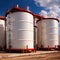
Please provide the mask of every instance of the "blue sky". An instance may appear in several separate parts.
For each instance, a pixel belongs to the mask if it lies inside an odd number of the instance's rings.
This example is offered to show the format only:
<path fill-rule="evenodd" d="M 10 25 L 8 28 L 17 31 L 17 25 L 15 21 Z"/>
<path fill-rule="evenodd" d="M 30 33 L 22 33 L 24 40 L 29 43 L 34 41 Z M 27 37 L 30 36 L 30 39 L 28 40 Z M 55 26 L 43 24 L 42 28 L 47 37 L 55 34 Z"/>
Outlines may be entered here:
<path fill-rule="evenodd" d="M 0 15 L 2 15 L 2 16 L 6 14 L 4 13 L 8 12 L 6 11 L 14 7 L 15 7 L 18 3 L 19 7 L 26 9 L 28 5 L 30 9 L 32 12 L 33 12 L 38 14 L 43 8 L 44 7 L 40 7 L 36 5 L 34 0 L 0 0 Z"/>

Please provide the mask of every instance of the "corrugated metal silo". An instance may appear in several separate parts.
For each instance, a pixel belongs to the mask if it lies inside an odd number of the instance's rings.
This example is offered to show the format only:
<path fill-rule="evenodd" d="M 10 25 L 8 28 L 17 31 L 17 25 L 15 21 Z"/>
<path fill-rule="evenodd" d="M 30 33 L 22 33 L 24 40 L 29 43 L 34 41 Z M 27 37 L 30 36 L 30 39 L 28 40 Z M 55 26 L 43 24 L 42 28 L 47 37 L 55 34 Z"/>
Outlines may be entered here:
<path fill-rule="evenodd" d="M 18 7 L 16 7 L 12 9 L 6 13 L 6 20 L 7 18 L 6 25 L 6 42 L 7 48 L 5 49 L 10 50 L 8 49 L 12 50 L 16 50 L 17 49 L 18 50 L 23 49 L 34 50 L 34 32 L 33 19 L 34 18 L 32 13 Z"/>
<path fill-rule="evenodd" d="M 58 22 L 59 20 L 55 18 L 45 18 L 41 20 L 40 20 L 37 22 L 38 26 L 38 48 L 59 48 L 57 46 L 59 45 L 58 40 Z"/>

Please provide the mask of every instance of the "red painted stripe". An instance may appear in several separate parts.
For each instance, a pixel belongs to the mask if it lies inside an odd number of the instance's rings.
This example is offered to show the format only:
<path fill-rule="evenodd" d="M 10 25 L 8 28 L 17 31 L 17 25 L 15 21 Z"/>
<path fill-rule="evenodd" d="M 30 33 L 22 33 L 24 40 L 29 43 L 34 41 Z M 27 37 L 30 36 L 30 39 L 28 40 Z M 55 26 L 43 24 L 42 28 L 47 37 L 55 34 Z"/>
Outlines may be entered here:
<path fill-rule="evenodd" d="M 20 11 L 18 12 L 26 12 L 32 14 L 34 17 L 35 19 L 35 17 L 39 19 L 43 18 L 45 17 L 38 15 L 40 14 L 35 14 L 31 12 L 21 8 L 17 7 L 13 8 L 12 9 L 7 11 L 5 15 L 6 16 L 10 13 L 16 12 Z"/>
<path fill-rule="evenodd" d="M 21 12 L 26 12 L 31 14 L 34 15 L 32 12 L 28 11 L 18 7 L 14 7 L 16 8 L 13 8 L 6 13 L 5 15 L 6 17 L 9 13 L 18 12 L 18 11 Z"/>
<path fill-rule="evenodd" d="M 56 18 L 43 18 L 43 20 L 47 19 L 45 20 L 51 19 L 59 21 L 58 22 L 60 21 Z"/>
<path fill-rule="evenodd" d="M 0 16 L 0 19 L 5 20 L 7 19 L 3 16 Z"/>
<path fill-rule="evenodd" d="M 47 48 L 55 49 L 56 47 L 47 47 L 45 48 L 41 48 L 44 49 L 49 49 Z M 59 47 L 57 47 L 57 48 L 58 48 Z"/>
<path fill-rule="evenodd" d="M 8 50 L 36 50 L 34 48 L 22 49 L 18 49 L 10 48 L 5 49 Z"/>
<path fill-rule="evenodd" d="M 56 18 L 42 18 L 41 20 L 37 20 L 37 24 L 39 21 L 46 20 L 57 20 L 58 22 L 60 21 Z"/>

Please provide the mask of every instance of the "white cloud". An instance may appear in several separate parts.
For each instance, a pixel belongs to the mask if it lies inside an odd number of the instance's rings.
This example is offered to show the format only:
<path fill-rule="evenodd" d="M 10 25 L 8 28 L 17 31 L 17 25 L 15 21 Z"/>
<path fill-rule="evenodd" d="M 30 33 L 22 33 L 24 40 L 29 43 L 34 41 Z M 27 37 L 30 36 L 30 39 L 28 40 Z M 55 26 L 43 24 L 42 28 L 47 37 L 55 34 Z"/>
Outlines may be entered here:
<path fill-rule="evenodd" d="M 48 4 L 52 1 L 50 0 L 34 0 L 37 5 L 38 5 L 39 2 L 39 5 L 44 7 L 48 5 L 46 4 Z"/>
<path fill-rule="evenodd" d="M 38 2 L 40 6 L 45 7 L 49 7 L 53 5 L 57 5 L 60 6 L 60 0 L 34 0 L 36 5 L 38 5 Z"/>
<path fill-rule="evenodd" d="M 40 14 L 46 17 L 51 17 L 60 18 L 60 0 L 34 0 L 36 5 L 39 4 L 39 6 L 46 8 L 44 9 L 46 10 L 40 10 L 42 11 L 38 14 Z M 47 10 L 48 10 L 48 11 L 47 12 Z"/>
<path fill-rule="evenodd" d="M 47 17 L 47 11 L 43 10 L 40 11 L 42 12 L 38 13 L 45 17 Z"/>
<path fill-rule="evenodd" d="M 57 14 L 60 12 L 60 7 L 56 5 L 54 5 L 50 7 L 46 10 L 48 10 L 54 12 Z"/>
<path fill-rule="evenodd" d="M 47 15 L 49 16 L 47 17 L 52 17 L 57 18 L 58 16 L 58 15 L 55 11 L 51 10 L 50 10 Z"/>
<path fill-rule="evenodd" d="M 41 10 L 39 14 L 44 16 L 45 17 L 49 17 L 58 18 L 60 21 L 60 0 L 34 0 L 36 5 L 39 6 L 46 8 L 44 9 L 46 10 Z M 59 32 L 60 30 L 60 22 L 59 24 Z"/>
<path fill-rule="evenodd" d="M 39 14 L 45 17 L 56 18 L 58 17 L 58 15 L 55 11 L 51 10 L 47 12 L 48 11 L 42 10 L 41 11 Z"/>

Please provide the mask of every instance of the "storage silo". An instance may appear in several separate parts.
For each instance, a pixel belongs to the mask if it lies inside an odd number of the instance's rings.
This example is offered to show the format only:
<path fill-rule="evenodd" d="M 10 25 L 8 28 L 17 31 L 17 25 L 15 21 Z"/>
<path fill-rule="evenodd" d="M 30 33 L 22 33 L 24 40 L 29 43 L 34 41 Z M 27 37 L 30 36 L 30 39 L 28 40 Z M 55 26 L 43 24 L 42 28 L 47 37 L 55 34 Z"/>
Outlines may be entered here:
<path fill-rule="evenodd" d="M 34 28 L 33 21 L 34 17 L 32 13 L 21 8 L 17 7 L 14 8 L 10 10 L 6 13 L 6 45 L 7 45 L 6 49 L 9 50 L 34 50 Z"/>
<path fill-rule="evenodd" d="M 5 17 L 1 16 L 0 17 L 0 50 L 3 50 L 5 47 Z"/>
<path fill-rule="evenodd" d="M 37 26 L 34 26 L 34 48 L 37 49 Z"/>
<path fill-rule="evenodd" d="M 37 20 L 38 30 L 38 48 L 42 48 L 46 49 L 49 48 L 54 49 L 52 48 L 57 49 L 59 44 L 58 39 L 59 41 L 58 36 L 58 24 L 59 20 L 55 18 L 44 18 L 42 19 L 38 21 Z"/>

